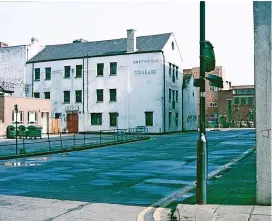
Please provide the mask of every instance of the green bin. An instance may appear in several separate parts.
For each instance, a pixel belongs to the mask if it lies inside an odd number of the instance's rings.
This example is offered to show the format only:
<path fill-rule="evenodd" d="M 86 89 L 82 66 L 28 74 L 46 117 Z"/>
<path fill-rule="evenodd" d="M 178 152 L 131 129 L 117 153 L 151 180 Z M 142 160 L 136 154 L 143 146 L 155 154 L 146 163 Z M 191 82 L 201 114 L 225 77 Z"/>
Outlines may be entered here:
<path fill-rule="evenodd" d="M 16 137 L 16 131 L 14 126 L 13 125 L 9 125 L 7 128 L 6 132 L 8 132 L 6 134 L 8 139 L 11 139 Z"/>
<path fill-rule="evenodd" d="M 18 128 L 18 135 L 21 139 L 23 137 L 27 138 L 28 134 L 28 130 L 27 129 L 24 125 L 20 125 Z"/>
<path fill-rule="evenodd" d="M 34 138 L 36 139 L 37 137 L 42 138 L 41 135 L 41 131 L 42 127 L 38 126 L 36 126 L 30 125 L 32 126 L 28 126 L 28 137 L 30 138 Z"/>

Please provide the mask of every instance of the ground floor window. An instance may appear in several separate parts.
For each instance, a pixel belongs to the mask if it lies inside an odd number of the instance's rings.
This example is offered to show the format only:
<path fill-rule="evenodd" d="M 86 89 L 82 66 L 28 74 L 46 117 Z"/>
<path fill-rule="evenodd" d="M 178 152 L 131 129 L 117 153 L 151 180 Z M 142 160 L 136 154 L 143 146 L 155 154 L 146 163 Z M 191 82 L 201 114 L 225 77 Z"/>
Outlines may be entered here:
<path fill-rule="evenodd" d="M 109 113 L 110 119 L 110 126 L 117 126 L 117 119 L 118 113 Z"/>
<path fill-rule="evenodd" d="M 91 113 L 91 125 L 102 125 L 102 113 Z"/>
<path fill-rule="evenodd" d="M 171 126 L 172 114 L 172 112 L 169 112 L 169 126 Z"/>
<path fill-rule="evenodd" d="M 18 111 L 17 116 L 17 122 L 18 124 L 22 124 L 24 120 L 23 117 L 23 111 Z M 13 109 L 12 118 L 12 123 L 15 124 L 16 122 L 16 113 Z"/>
<path fill-rule="evenodd" d="M 35 111 L 28 111 L 28 124 L 37 124 L 37 117 L 38 113 Z"/>
<path fill-rule="evenodd" d="M 153 112 L 145 112 L 145 125 L 148 126 L 153 126 Z"/>

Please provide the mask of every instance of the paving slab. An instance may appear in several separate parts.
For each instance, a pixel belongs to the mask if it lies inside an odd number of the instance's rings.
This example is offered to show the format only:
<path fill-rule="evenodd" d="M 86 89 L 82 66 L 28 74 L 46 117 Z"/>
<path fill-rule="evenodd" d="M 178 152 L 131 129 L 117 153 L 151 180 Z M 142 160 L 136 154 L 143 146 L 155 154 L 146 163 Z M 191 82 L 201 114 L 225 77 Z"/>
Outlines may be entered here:
<path fill-rule="evenodd" d="M 254 206 L 254 208 L 252 212 L 252 214 L 256 215 L 261 214 L 270 215 L 271 217 L 271 206 Z"/>
<path fill-rule="evenodd" d="M 265 215 L 251 215 L 249 221 L 271 221 L 271 216 Z"/>
<path fill-rule="evenodd" d="M 215 212 L 219 214 L 251 214 L 251 211 L 252 213 L 254 207 L 253 205 L 249 206 L 233 205 L 220 205 Z"/>
<path fill-rule="evenodd" d="M 52 218 L 67 212 L 68 211 L 77 208 L 86 204 L 85 202 L 71 201 L 65 201 L 49 199 L 45 199 L 25 197 L 11 196 L 6 196 L 0 195 L 1 220 L 9 221 L 9 220 L 32 221 L 44 220 Z"/>
<path fill-rule="evenodd" d="M 212 220 L 219 221 L 248 221 L 250 215 L 248 214 L 215 214 L 215 216 L 216 218 Z M 207 220 L 201 219 L 201 221 L 209 221 Z M 211 219 L 210 221 L 212 221 Z"/>
<path fill-rule="evenodd" d="M 119 205 L 100 203 L 91 203 L 75 201 L 59 200 L 36 198 L 0 195 L 0 203 L 1 215 L 0 220 L 11 221 L 11 220 L 30 221 L 50 220 L 59 221 L 89 220 L 92 221 L 103 221 L 107 220 L 118 221 L 135 221 L 138 214 L 145 207 L 131 206 Z"/>

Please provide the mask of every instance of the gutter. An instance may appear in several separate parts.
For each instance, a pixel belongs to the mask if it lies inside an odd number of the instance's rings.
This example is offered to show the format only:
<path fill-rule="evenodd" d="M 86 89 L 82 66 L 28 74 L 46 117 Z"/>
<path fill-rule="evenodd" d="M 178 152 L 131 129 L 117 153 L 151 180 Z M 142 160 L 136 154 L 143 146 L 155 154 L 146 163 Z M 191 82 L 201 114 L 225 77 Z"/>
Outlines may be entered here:
<path fill-rule="evenodd" d="M 91 56 L 83 56 L 67 58 L 51 59 L 35 61 L 30 61 L 26 62 L 27 64 L 30 63 L 39 63 L 43 62 L 54 61 L 67 60 L 80 59 L 85 57 L 86 58 L 103 57 L 117 56 L 122 55 L 130 55 L 125 51 L 123 52 L 116 53 L 110 54 L 99 55 Z M 143 51 L 131 53 L 131 55 L 138 54 L 155 53 L 162 52 L 162 50 L 156 50 L 152 51 Z"/>
<path fill-rule="evenodd" d="M 33 97 L 33 92 L 34 88 L 33 84 L 34 86 L 34 62 L 32 65 L 32 93 L 31 97 Z"/>
<path fill-rule="evenodd" d="M 88 96 L 88 82 L 89 84 L 88 77 L 88 62 L 89 64 L 88 60 L 89 62 L 88 55 L 87 53 L 87 114 L 89 110 L 88 109 L 89 104 L 88 106 L 88 99 L 89 101 Z"/>
<path fill-rule="evenodd" d="M 161 51 L 163 58 L 163 103 L 164 101 L 163 108 L 163 133 L 167 132 L 166 131 L 166 122 L 165 115 L 166 109 L 165 94 L 165 78 L 166 80 L 165 73 L 165 58 L 164 53 L 165 52 Z"/>
<path fill-rule="evenodd" d="M 82 73 L 82 78 L 83 84 L 82 88 L 83 86 L 82 95 L 83 109 L 83 115 L 84 113 L 85 108 L 84 105 L 84 97 L 85 99 L 84 92 L 84 56 L 83 59 L 83 63 L 82 70 L 83 68 Z"/>

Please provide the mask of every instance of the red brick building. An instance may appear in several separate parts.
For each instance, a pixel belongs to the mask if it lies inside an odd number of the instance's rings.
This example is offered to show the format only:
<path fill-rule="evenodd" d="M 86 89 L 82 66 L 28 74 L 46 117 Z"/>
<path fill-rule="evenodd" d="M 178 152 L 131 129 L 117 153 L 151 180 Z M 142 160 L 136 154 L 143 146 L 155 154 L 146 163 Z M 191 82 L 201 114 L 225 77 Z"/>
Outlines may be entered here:
<path fill-rule="evenodd" d="M 254 96 L 255 92 L 254 85 L 241 85 L 239 86 L 231 86 L 231 90 L 219 91 L 218 94 L 218 104 L 219 126 L 222 127 L 255 127 L 255 103 Z"/>
<path fill-rule="evenodd" d="M 223 78 L 224 84 L 223 83 L 224 88 L 220 89 L 220 88 L 213 87 L 209 85 L 209 81 L 206 80 L 206 100 L 205 104 L 206 114 L 206 119 L 207 127 L 217 127 L 218 119 L 218 91 L 223 90 L 229 90 L 231 86 L 231 82 L 227 81 L 226 74 L 224 68 L 221 66 L 216 66 L 215 70 L 211 72 L 206 72 L 206 76 L 209 74 L 213 74 Z M 193 75 L 195 79 L 199 78 L 200 74 L 200 69 L 199 67 L 195 67 L 191 69 L 183 69 L 184 75 L 191 74 Z M 199 105 L 200 101 L 198 96 L 198 115 L 200 114 L 199 111 Z M 199 95 L 199 87 L 198 89 L 198 93 Z"/>

